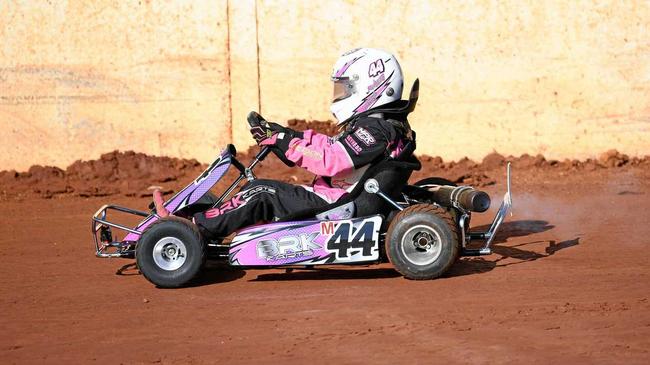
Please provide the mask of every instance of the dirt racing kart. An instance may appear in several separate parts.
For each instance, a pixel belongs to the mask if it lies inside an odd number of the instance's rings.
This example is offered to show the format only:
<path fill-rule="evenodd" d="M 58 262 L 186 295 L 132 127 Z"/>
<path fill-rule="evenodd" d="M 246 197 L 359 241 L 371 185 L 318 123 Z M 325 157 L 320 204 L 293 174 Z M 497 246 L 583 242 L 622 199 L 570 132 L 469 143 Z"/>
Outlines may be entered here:
<path fill-rule="evenodd" d="M 141 211 L 114 205 L 104 205 L 92 217 L 92 228 L 97 256 L 134 258 L 141 273 L 158 287 L 178 287 L 187 284 L 199 273 L 207 260 L 227 260 L 229 265 L 247 268 L 267 268 L 346 264 L 364 264 L 390 262 L 399 273 L 410 279 L 433 279 L 439 277 L 461 256 L 491 255 L 490 246 L 499 227 L 512 206 L 510 191 L 510 165 L 507 170 L 507 191 L 490 227 L 486 232 L 472 232 L 469 227 L 472 212 L 484 212 L 490 207 L 490 198 L 486 193 L 467 186 L 457 186 L 441 178 L 428 178 L 409 185 L 408 180 L 412 172 L 421 168 L 420 163 L 413 154 L 415 143 L 414 138 L 397 158 L 388 158 L 368 168 L 354 189 L 336 202 L 321 208 L 298 211 L 276 221 L 239 230 L 229 244 L 204 237 L 190 219 L 195 213 L 219 206 L 228 198 L 242 181 L 255 179 L 254 168 L 274 150 L 263 147 L 249 165 L 245 166 L 237 159 L 235 147 L 230 144 L 203 173 L 164 204 L 171 216 L 162 218 L 153 211 Z M 134 229 L 108 220 L 108 211 L 116 211 L 145 217 Z M 209 191 L 233 167 L 239 171 L 239 175 L 218 198 Z M 122 240 L 115 240 L 112 228 L 128 232 Z M 470 248 L 470 241 L 484 240 L 479 248 Z"/>

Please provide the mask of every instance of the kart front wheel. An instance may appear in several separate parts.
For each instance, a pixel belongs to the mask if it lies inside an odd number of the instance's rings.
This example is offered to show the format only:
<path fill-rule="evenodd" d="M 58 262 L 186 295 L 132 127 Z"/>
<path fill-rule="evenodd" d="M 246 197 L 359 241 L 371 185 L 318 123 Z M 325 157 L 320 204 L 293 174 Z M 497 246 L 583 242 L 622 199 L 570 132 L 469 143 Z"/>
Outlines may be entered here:
<path fill-rule="evenodd" d="M 185 285 L 197 275 L 205 263 L 206 255 L 206 248 L 197 227 L 189 221 L 178 217 L 167 217 L 161 219 L 150 226 L 141 236 L 136 246 L 136 263 L 141 273 L 152 283 L 163 288 L 173 288 Z"/>
<path fill-rule="evenodd" d="M 443 208 L 429 204 L 417 204 L 404 209 L 396 215 L 388 229 L 385 242 L 387 256 L 397 271 L 408 279 L 420 280 L 433 279 L 442 275 L 457 260 L 459 252 L 458 227 L 449 213 Z"/>

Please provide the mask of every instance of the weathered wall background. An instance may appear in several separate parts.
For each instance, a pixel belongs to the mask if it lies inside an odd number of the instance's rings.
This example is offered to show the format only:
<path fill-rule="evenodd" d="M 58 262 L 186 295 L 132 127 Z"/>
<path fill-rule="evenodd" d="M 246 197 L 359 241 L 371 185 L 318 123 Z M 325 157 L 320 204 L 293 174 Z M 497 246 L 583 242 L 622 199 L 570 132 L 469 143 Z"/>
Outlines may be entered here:
<path fill-rule="evenodd" d="M 228 28 L 224 2 L 194 2 L 80 1 L 38 1 L 12 2 L 0 1 L 0 138 L 3 142 L 0 154 L 0 169 L 14 168 L 24 169 L 35 163 L 65 166 L 76 159 L 91 159 L 114 149 L 143 151 L 148 153 L 198 157 L 205 161 L 216 155 L 218 148 L 230 140 L 227 32 Z"/>
<path fill-rule="evenodd" d="M 241 147 L 250 144 L 244 117 L 249 110 L 258 109 L 270 119 L 281 121 L 292 118 L 329 120 L 330 68 L 340 51 L 359 46 L 379 47 L 394 51 L 400 59 L 409 85 L 418 76 L 421 81 L 420 105 L 410 119 L 421 140 L 418 151 L 454 159 L 466 156 L 477 159 L 494 150 L 505 154 L 542 153 L 551 158 L 585 158 L 613 148 L 632 155 L 650 154 L 650 3 L 646 1 L 482 1 L 455 3 L 436 1 L 236 1 L 218 0 L 189 2 L 135 1 L 101 1 L 0 2 L 0 169 L 23 169 L 34 163 L 64 166 L 78 158 L 97 158 L 102 152 L 118 149 L 210 160 L 222 145 L 232 140 Z"/>

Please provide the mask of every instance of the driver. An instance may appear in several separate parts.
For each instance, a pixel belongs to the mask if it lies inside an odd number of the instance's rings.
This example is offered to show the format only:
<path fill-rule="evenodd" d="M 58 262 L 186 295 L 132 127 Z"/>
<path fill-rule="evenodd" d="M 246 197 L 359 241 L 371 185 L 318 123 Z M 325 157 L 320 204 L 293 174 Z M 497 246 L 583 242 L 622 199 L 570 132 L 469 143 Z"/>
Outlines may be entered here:
<path fill-rule="evenodd" d="M 394 55 L 379 49 L 362 48 L 349 51 L 342 55 L 335 64 L 331 78 L 334 84 L 331 110 L 342 133 L 332 137 L 309 130 L 298 131 L 268 122 L 252 111 L 248 118 L 261 121 L 250 130 L 258 145 L 274 148 L 288 162 L 301 167 L 316 175 L 312 186 L 300 186 L 278 181 L 259 179 L 247 183 L 229 200 L 213 208 L 195 215 L 194 221 L 205 236 L 214 239 L 223 238 L 238 229 L 258 223 L 276 220 L 299 210 L 323 207 L 334 202 L 352 190 L 370 165 L 382 159 L 399 154 L 411 133 L 406 117 L 402 120 L 387 119 L 377 108 L 385 110 L 401 99 L 403 84 L 402 70 Z M 164 207 L 161 192 L 154 191 L 154 201 L 157 213 L 163 217 L 170 214 Z"/>

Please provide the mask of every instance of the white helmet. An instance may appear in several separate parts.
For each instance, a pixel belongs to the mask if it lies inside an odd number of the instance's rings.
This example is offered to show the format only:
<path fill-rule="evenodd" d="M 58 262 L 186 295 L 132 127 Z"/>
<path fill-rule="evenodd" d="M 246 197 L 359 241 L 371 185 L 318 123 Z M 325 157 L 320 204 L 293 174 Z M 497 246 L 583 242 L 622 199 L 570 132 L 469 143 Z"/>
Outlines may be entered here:
<path fill-rule="evenodd" d="M 331 78 L 334 83 L 334 89 L 331 110 L 338 121 L 337 125 L 343 124 L 356 115 L 376 107 L 401 99 L 403 86 L 403 77 L 400 65 L 395 57 L 386 51 L 370 48 L 359 48 L 344 53 L 335 64 Z"/>

